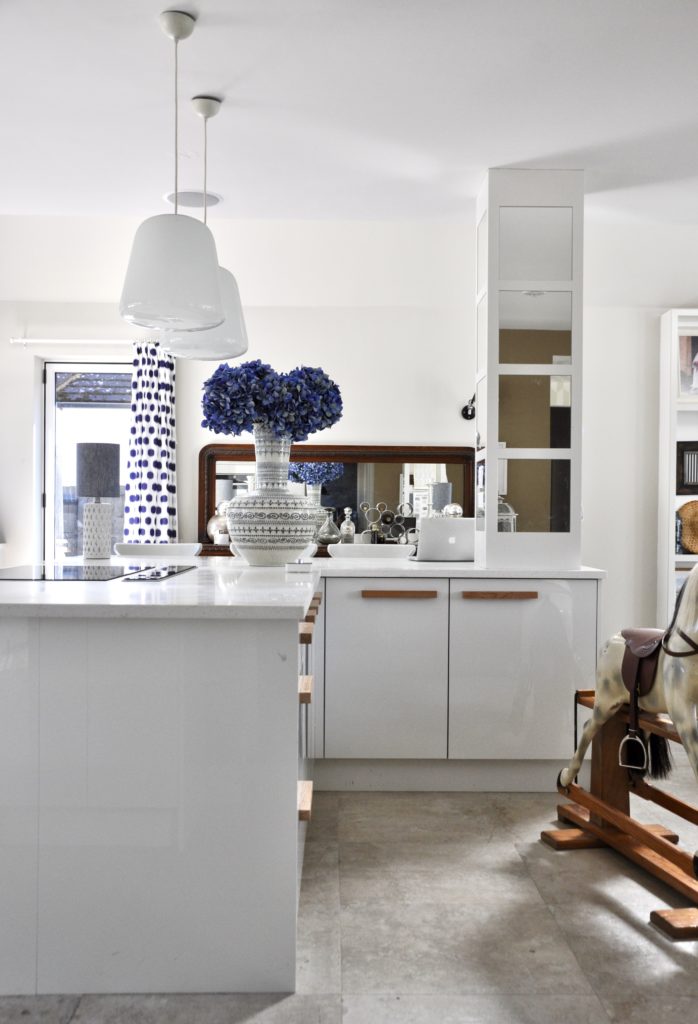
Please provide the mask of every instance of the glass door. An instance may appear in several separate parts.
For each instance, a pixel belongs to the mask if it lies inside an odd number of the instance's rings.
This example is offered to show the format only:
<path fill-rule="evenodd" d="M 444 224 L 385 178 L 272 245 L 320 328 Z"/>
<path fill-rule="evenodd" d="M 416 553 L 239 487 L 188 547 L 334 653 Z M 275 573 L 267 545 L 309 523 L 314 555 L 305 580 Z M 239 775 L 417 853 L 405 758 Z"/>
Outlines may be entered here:
<path fill-rule="evenodd" d="M 131 392 L 131 363 L 102 364 L 98 363 L 58 363 L 46 362 L 45 367 L 45 434 L 44 457 L 44 560 L 51 562 L 82 554 L 82 525 L 84 504 L 95 496 L 77 494 L 77 445 L 81 442 L 119 444 L 120 495 L 107 499 L 113 506 L 112 531 L 113 543 L 123 538 L 124 485 L 129 451 Z"/>

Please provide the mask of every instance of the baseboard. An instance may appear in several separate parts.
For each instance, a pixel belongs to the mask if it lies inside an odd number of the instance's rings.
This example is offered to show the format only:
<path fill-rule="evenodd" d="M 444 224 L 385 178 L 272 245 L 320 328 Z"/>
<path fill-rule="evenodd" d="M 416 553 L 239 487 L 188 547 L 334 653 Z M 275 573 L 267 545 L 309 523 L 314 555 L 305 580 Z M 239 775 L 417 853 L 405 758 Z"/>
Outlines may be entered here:
<path fill-rule="evenodd" d="M 557 776 L 567 762 L 550 760 L 347 760 L 315 759 L 313 775 L 315 789 L 327 791 L 461 791 L 484 792 L 555 792 Z M 588 786 L 589 765 L 585 764 L 580 774 L 581 785 Z"/>

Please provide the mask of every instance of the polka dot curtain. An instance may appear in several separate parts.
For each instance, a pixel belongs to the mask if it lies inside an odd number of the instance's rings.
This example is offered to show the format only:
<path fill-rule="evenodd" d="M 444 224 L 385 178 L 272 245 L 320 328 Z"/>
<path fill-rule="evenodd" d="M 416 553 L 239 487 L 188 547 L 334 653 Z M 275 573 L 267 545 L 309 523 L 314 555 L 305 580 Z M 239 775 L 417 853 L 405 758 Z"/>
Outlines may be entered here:
<path fill-rule="evenodd" d="M 128 542 L 149 543 L 164 543 L 177 541 L 175 406 L 175 376 L 174 359 L 154 344 L 135 344 L 134 349 L 132 384 L 132 422 L 130 430 L 128 463 L 124 510 L 124 540 Z"/>

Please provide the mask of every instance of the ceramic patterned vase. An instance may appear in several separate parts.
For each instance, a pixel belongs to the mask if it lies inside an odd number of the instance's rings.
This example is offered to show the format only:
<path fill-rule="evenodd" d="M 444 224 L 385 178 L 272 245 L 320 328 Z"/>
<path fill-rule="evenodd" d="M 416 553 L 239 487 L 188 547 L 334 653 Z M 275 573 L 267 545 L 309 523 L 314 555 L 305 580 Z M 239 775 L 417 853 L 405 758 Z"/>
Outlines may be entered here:
<path fill-rule="evenodd" d="M 288 473 L 291 442 L 288 437 L 278 438 L 268 429 L 255 425 L 254 434 L 256 469 L 255 488 L 252 492 L 233 499 L 228 503 L 226 515 L 231 542 L 248 564 L 257 566 L 278 567 L 301 556 L 313 539 L 317 524 L 317 505 L 311 498 L 291 493 L 288 487 Z"/>

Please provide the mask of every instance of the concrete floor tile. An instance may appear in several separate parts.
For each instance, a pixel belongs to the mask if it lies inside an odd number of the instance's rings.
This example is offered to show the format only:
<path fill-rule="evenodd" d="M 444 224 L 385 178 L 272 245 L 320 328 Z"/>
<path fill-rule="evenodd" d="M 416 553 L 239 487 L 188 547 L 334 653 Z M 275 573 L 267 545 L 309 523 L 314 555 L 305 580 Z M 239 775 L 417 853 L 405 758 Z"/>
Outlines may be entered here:
<path fill-rule="evenodd" d="M 341 1017 L 340 997 L 272 994 L 250 994 L 238 995 L 216 994 L 212 995 L 191 995 L 89 996 L 82 999 L 74 1019 L 75 1024 L 340 1024 Z"/>
<path fill-rule="evenodd" d="M 403 904 L 376 902 L 341 908 L 343 993 L 412 993 L 465 994 L 505 992 L 510 993 L 549 993 L 592 995 L 592 991 L 562 935 L 547 909 L 537 905 L 516 904 L 501 910 L 479 905 L 454 904 L 447 902 Z"/>
<path fill-rule="evenodd" d="M 654 897 L 638 885 L 634 901 L 618 899 L 612 890 L 593 904 L 583 901 L 577 904 L 551 905 L 550 908 L 578 962 L 597 994 L 614 998 L 619 992 L 632 991 L 639 999 L 663 996 L 698 995 L 698 941 L 674 943 L 648 923 L 649 910 L 661 906 Z"/>
<path fill-rule="evenodd" d="M 464 841 L 432 843 L 415 841 L 403 844 L 393 843 L 378 844 L 343 843 L 340 852 L 340 899 L 342 906 L 374 900 L 390 901 L 395 903 L 448 901 L 498 905 L 515 902 L 542 903 L 540 895 L 514 845 L 510 843 L 492 844 L 488 850 L 478 847 L 480 856 L 472 856 L 472 847 Z"/>
<path fill-rule="evenodd" d="M 299 925 L 296 962 L 296 994 L 340 994 L 342 986 L 341 963 L 341 940 L 339 923 L 324 925 L 316 920 Z"/>
<path fill-rule="evenodd" d="M 682 905 L 680 899 L 674 891 L 615 851 L 601 848 L 588 850 L 556 851 L 539 840 L 528 844 L 518 843 L 516 849 L 546 904 L 557 904 L 594 905 L 607 899 L 640 907 L 641 902 L 649 915 L 650 910 L 669 906 Z"/>
<path fill-rule="evenodd" d="M 329 867 L 337 869 L 339 858 L 339 848 L 336 840 L 319 840 L 306 841 L 303 860 L 303 873 L 307 874 L 316 869 L 324 870 Z"/>
<path fill-rule="evenodd" d="M 685 1024 L 696 1017 L 696 999 L 692 996 L 674 996 L 668 995 L 659 999 L 644 996 L 641 1000 L 637 998 L 627 999 L 616 999 L 608 997 L 601 997 L 610 1019 L 615 1024 Z"/>
<path fill-rule="evenodd" d="M 608 1024 L 608 1017 L 596 996 L 511 996 L 505 995 L 475 996 L 399 995 L 347 995 L 343 997 L 343 1024 L 564 1024 Z"/>
<path fill-rule="evenodd" d="M 338 834 L 340 843 L 350 841 L 402 842 L 459 839 L 467 836 L 485 838 L 495 833 L 496 819 L 491 810 L 487 794 L 401 793 L 371 792 L 340 794 Z"/>
<path fill-rule="evenodd" d="M 308 829 L 307 838 L 307 843 L 334 841 L 337 837 L 337 828 L 339 809 L 339 794 L 327 792 L 314 792 L 311 818 Z"/>
<path fill-rule="evenodd" d="M 0 1024 L 68 1024 L 74 1014 L 79 1002 L 79 996 L 46 996 L 0 997 Z"/>

